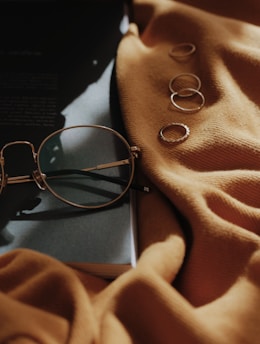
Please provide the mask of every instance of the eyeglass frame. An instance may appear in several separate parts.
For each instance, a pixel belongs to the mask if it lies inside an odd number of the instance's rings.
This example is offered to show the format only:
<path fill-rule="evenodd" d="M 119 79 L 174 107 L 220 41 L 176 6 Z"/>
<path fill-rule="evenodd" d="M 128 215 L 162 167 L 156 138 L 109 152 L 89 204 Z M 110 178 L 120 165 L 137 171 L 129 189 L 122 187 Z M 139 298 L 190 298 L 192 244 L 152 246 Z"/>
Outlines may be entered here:
<path fill-rule="evenodd" d="M 137 146 L 131 146 L 125 138 L 117 131 L 109 127 L 101 125 L 96 125 L 78 125 L 62 128 L 53 132 L 42 140 L 37 151 L 36 150 L 34 145 L 31 141 L 23 140 L 12 141 L 3 145 L 0 151 L 0 170 L 1 174 L 0 187 L 0 196 L 8 184 L 12 185 L 29 182 L 35 182 L 39 189 L 43 191 L 47 190 L 55 197 L 63 202 L 76 208 L 89 209 L 98 209 L 107 207 L 117 202 L 127 193 L 130 188 L 141 191 L 146 192 L 150 191 L 149 187 L 133 184 L 133 181 L 136 167 L 135 165 L 135 161 L 139 156 L 141 149 Z M 85 127 L 106 130 L 118 137 L 125 145 L 129 154 L 129 159 L 119 160 L 111 163 L 101 164 L 103 168 L 114 167 L 127 164 L 131 165 L 131 171 L 128 182 L 117 181 L 117 183 L 125 185 L 127 183 L 125 189 L 115 198 L 103 204 L 97 205 L 86 205 L 75 203 L 66 199 L 58 194 L 50 187 L 46 181 L 47 177 L 45 173 L 42 172 L 39 159 L 41 150 L 45 143 L 54 136 L 59 134 L 67 130 L 77 128 L 83 128 Z M 25 145 L 30 146 L 34 164 L 36 165 L 36 169 L 32 171 L 32 175 L 26 175 L 10 177 L 6 174 L 4 169 L 5 163 L 4 151 L 9 147 L 16 145 Z"/>

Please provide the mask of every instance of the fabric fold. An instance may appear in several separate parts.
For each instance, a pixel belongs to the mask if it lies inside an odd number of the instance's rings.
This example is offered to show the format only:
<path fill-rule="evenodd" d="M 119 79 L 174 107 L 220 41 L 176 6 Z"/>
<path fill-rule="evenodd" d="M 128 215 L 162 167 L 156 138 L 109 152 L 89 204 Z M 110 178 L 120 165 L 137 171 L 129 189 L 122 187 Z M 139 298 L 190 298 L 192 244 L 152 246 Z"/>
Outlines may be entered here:
<path fill-rule="evenodd" d="M 116 75 L 122 114 L 129 141 L 141 148 L 141 158 L 138 164 L 138 178 L 151 186 L 151 193 L 138 195 L 138 233 L 140 256 L 136 267 L 112 281 L 106 281 L 74 269 L 39 253 L 20 249 L 0 257 L 0 325 L 0 343 L 73 343 L 114 343 L 127 344 L 134 343 L 229 344 L 246 343 L 255 344 L 259 343 L 260 303 L 260 199 L 260 100 L 258 94 L 258 81 L 260 77 L 260 21 L 259 16 L 260 4 L 256 0 L 235 2 L 208 1 L 140 0 L 133 0 L 134 19 L 119 45 L 116 62 Z M 200 91 L 205 98 L 205 105 L 198 111 L 184 111 L 174 107 L 168 81 L 184 73 L 197 76 L 201 82 Z M 182 108 L 196 107 L 201 100 L 188 76 L 175 96 Z M 183 128 L 175 124 L 184 123 L 190 130 L 189 136 L 183 140 L 171 143 L 163 141 L 159 131 L 170 123 L 170 129 L 164 133 L 174 140 L 183 134 Z M 182 43 L 195 45 L 196 50 L 188 55 L 186 50 L 177 57 L 168 55 L 170 50 Z"/>

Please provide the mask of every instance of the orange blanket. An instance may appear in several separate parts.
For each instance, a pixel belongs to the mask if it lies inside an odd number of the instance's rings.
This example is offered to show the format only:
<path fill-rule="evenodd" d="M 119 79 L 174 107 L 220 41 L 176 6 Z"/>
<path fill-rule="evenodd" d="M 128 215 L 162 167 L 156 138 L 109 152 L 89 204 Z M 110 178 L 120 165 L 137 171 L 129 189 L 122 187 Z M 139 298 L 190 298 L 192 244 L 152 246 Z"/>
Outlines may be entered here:
<path fill-rule="evenodd" d="M 134 22 L 120 44 L 117 59 L 117 80 L 124 119 L 131 143 L 141 146 L 142 154 L 139 169 L 143 171 L 139 178 L 152 186 L 152 193 L 140 196 L 138 209 L 140 258 L 137 267 L 111 282 L 74 270 L 58 261 L 38 253 L 25 250 L 17 250 L 0 257 L 0 343 L 71 343 L 75 344 L 98 343 L 124 344 L 133 343 L 184 343 L 258 344 L 260 336 L 260 237 L 260 100 L 258 88 L 260 77 L 260 2 L 256 0 L 227 1 L 221 0 L 205 1 L 135 0 L 134 5 Z M 167 128 L 159 135 L 160 129 L 169 124 Z M 180 140 L 176 142 L 165 142 L 163 138 L 167 140 Z M 172 78 L 171 91 L 168 83 Z"/>

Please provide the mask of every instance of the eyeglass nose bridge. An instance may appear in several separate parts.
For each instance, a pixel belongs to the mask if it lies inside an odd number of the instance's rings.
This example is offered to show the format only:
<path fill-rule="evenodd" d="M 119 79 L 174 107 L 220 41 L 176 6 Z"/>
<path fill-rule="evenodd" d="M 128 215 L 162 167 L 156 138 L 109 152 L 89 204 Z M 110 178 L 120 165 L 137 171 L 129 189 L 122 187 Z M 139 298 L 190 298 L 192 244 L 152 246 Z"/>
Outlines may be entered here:
<path fill-rule="evenodd" d="M 4 188 L 9 181 L 8 176 L 5 172 L 4 165 L 5 167 L 5 160 L 4 153 L 6 149 L 12 146 L 19 145 L 26 145 L 30 147 L 33 159 L 33 161 L 37 166 L 37 154 L 34 146 L 31 142 L 27 141 L 15 141 L 7 143 L 3 146 L 0 152 L 0 164 L 2 173 L 1 190 Z M 45 178 L 39 172 L 37 167 L 37 169 L 33 171 L 32 176 L 33 179 L 37 185 L 41 190 L 45 190 L 43 178 Z M 20 177 L 12 177 L 10 183 L 14 183 L 26 181 L 30 181 L 27 176 L 22 176 Z"/>
<path fill-rule="evenodd" d="M 37 162 L 37 153 L 36 153 L 34 145 L 31 142 L 27 141 L 15 141 L 7 143 L 6 143 L 1 150 L 0 157 L 1 164 L 4 164 L 5 159 L 4 158 L 4 151 L 9 147 L 16 145 L 26 145 L 30 147 L 31 149 L 32 156 L 35 163 Z"/>

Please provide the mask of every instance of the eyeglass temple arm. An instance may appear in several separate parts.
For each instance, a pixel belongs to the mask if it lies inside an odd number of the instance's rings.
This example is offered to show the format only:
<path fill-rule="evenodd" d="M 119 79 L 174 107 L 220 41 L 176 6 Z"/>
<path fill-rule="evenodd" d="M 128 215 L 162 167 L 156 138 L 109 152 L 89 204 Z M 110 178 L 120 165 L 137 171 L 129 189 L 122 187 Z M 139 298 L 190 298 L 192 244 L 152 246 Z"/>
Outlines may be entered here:
<path fill-rule="evenodd" d="M 104 169 L 123 165 L 128 164 L 129 164 L 129 159 L 126 159 L 118 161 L 104 164 L 102 164 L 98 165 L 94 167 L 83 169 L 66 169 L 54 171 L 48 171 L 44 173 L 47 177 L 51 178 L 52 177 L 57 177 L 63 175 L 73 174 L 88 175 L 94 178 L 111 182 L 121 185 L 125 185 L 129 184 L 125 180 L 118 177 L 107 176 L 102 174 L 94 173 L 92 171 Z M 134 183 L 132 183 L 130 187 L 133 189 L 145 192 L 149 192 L 150 188 L 146 186 L 138 185 Z"/>
<path fill-rule="evenodd" d="M 123 159 L 125 160 L 121 160 L 109 163 L 97 165 L 97 166 L 80 170 L 72 169 L 67 169 L 54 171 L 50 171 L 43 173 L 45 174 L 49 177 L 63 175 L 69 174 L 73 172 L 74 173 L 80 173 L 80 171 L 89 172 L 91 171 L 103 169 L 115 167 L 123 165 L 129 164 L 129 159 Z M 35 179 L 31 177 L 33 176 L 28 175 L 24 175 L 22 176 L 8 177 L 8 184 L 15 184 L 33 181 Z"/>
<path fill-rule="evenodd" d="M 111 182 L 121 185 L 127 185 L 127 181 L 117 177 L 106 176 L 88 171 L 72 169 L 64 169 L 66 170 L 49 171 L 45 173 L 46 177 L 49 178 L 55 178 L 64 175 L 73 174 L 88 175 L 94 178 Z M 35 178 L 29 175 L 13 177 L 8 177 L 7 182 L 7 184 L 11 185 L 12 184 L 17 184 L 29 182 L 35 182 Z M 148 186 L 144 186 L 133 183 L 130 186 L 130 188 L 136 190 L 144 192 L 150 192 L 150 188 Z M 40 183 L 36 183 L 40 188 L 44 190 L 45 188 L 40 186 Z"/>
<path fill-rule="evenodd" d="M 128 185 L 127 181 L 117 177 L 108 176 L 91 172 L 95 170 L 98 170 L 129 164 L 129 159 L 122 160 L 104 164 L 101 164 L 94 167 L 83 169 L 67 169 L 52 171 L 48 171 L 43 174 L 48 178 L 54 178 L 59 176 L 73 174 L 88 175 L 94 178 L 111 182 L 121 185 Z M 7 184 L 16 184 L 28 182 L 36 182 L 41 189 L 45 188 L 41 186 L 41 182 L 38 177 L 43 178 L 39 175 L 36 179 L 34 176 L 27 175 L 22 176 L 10 177 L 7 178 Z M 132 189 L 149 193 L 151 189 L 147 186 L 138 185 L 133 182 L 130 186 Z"/>

